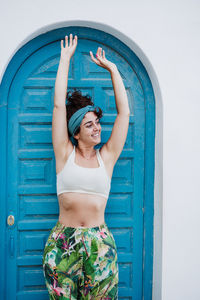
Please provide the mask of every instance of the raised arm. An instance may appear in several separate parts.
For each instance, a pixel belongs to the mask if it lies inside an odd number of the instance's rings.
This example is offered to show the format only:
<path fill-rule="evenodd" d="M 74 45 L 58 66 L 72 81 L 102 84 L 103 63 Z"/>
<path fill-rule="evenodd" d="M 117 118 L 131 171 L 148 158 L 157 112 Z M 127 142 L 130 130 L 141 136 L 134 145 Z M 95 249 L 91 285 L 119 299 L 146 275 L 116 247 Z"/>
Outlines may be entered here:
<path fill-rule="evenodd" d="M 104 49 L 102 55 L 102 48 L 99 47 L 96 54 L 96 58 L 94 58 L 93 54 L 90 50 L 90 55 L 92 60 L 98 65 L 103 68 L 107 69 L 110 73 L 114 91 L 116 107 L 117 111 L 117 116 L 115 120 L 111 135 L 109 139 L 105 145 L 106 149 L 114 163 L 115 164 L 119 156 L 123 149 L 126 139 L 128 131 L 130 111 L 129 106 L 127 94 L 121 77 L 116 65 L 110 61 L 106 60 L 105 53 Z"/>
<path fill-rule="evenodd" d="M 69 141 L 67 126 L 66 113 L 66 97 L 67 93 L 68 75 L 69 70 L 70 60 L 74 53 L 77 45 L 77 36 L 73 37 L 71 33 L 68 46 L 68 36 L 65 36 L 65 48 L 63 44 L 63 40 L 61 40 L 61 52 L 59 65 L 56 78 L 55 84 L 54 103 L 52 123 L 52 139 L 54 151 L 56 159 L 64 157 L 66 151 L 66 147 Z"/>

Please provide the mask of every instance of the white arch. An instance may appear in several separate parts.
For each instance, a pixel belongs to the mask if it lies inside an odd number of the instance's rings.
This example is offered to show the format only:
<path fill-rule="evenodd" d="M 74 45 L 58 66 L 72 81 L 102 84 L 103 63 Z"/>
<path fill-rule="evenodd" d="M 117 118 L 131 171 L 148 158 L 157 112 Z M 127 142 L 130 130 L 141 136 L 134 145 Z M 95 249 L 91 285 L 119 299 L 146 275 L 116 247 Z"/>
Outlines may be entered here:
<path fill-rule="evenodd" d="M 134 52 L 143 64 L 148 74 L 152 84 L 154 92 L 156 106 L 155 149 L 155 170 L 154 193 L 154 236 L 153 279 L 153 285 L 152 300 L 160 300 L 162 297 L 162 226 L 163 180 L 163 103 L 159 84 L 156 73 L 151 63 L 148 58 L 139 46 L 131 39 L 123 33 L 107 24 L 90 21 L 73 20 L 69 21 L 59 22 L 47 25 L 37 30 L 31 34 L 19 44 L 7 61 L 1 74 L 0 75 L 0 83 L 8 65 L 15 54 L 18 50 L 31 40 L 41 34 L 63 27 L 76 26 L 87 27 L 100 30 L 110 34 L 122 41 L 125 44 Z"/>

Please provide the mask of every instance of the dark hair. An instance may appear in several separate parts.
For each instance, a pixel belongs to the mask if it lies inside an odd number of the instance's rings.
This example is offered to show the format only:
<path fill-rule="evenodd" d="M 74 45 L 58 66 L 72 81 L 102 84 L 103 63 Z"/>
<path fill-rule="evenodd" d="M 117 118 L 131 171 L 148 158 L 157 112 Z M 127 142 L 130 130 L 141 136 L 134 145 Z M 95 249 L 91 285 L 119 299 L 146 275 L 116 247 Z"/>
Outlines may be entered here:
<path fill-rule="evenodd" d="M 88 95 L 83 96 L 80 90 L 78 90 L 74 89 L 73 93 L 72 91 L 67 92 L 67 101 L 66 105 L 67 115 L 67 126 L 68 128 L 68 124 L 71 117 L 76 111 L 88 105 L 90 105 L 94 106 L 94 104 L 91 96 L 87 94 Z M 103 115 L 103 113 L 100 107 L 98 107 L 99 109 L 99 111 L 95 108 L 94 112 L 99 119 L 101 119 Z M 76 130 L 75 135 L 79 133 L 80 131 L 80 127 Z"/>

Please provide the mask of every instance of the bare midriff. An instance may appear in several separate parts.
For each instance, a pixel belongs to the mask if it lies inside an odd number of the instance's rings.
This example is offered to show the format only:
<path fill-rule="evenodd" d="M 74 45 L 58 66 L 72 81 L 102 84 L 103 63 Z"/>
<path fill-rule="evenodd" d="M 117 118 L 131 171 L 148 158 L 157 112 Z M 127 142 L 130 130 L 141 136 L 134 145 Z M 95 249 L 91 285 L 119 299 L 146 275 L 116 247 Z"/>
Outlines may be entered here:
<path fill-rule="evenodd" d="M 63 193 L 58 196 L 59 206 L 60 210 L 59 215 L 59 222 L 68 227 L 93 227 L 101 225 L 105 222 L 104 216 L 107 200 L 105 197 L 93 194 L 80 193 L 74 192 L 66 192 L 68 193 Z"/>

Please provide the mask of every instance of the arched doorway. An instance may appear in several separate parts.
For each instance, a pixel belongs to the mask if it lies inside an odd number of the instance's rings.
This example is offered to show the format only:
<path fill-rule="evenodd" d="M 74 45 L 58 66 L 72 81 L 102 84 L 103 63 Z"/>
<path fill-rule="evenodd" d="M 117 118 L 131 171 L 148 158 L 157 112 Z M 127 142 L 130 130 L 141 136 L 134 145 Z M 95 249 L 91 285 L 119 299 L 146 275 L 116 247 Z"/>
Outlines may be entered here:
<path fill-rule="evenodd" d="M 7 115 L 7 119 L 3 119 L 4 125 L 7 130 L 3 133 L 6 137 L 7 153 L 3 166 L 5 188 L 3 194 L 4 206 L 3 210 L 5 218 L 3 225 L 5 242 L 4 254 L 6 263 L 5 272 L 5 294 L 8 300 L 13 299 L 48 299 L 41 266 L 43 248 L 50 229 L 54 226 L 58 215 L 58 207 L 56 193 L 55 163 L 51 139 L 51 127 L 53 103 L 54 85 L 59 60 L 60 46 L 60 40 L 71 32 L 78 35 L 79 41 L 77 51 L 70 65 L 68 89 L 76 87 L 92 95 L 96 104 L 102 107 L 104 114 L 102 121 L 103 130 L 102 135 L 102 144 L 108 139 L 116 116 L 116 112 L 113 91 L 109 73 L 97 67 L 90 61 L 89 50 L 95 51 L 100 44 L 106 50 L 106 57 L 116 63 L 121 74 L 127 91 L 131 113 L 128 135 L 123 151 L 114 169 L 110 194 L 106 211 L 106 221 L 114 235 L 118 249 L 119 267 L 119 297 L 125 299 L 146 299 L 152 292 L 153 240 L 153 219 L 154 159 L 155 127 L 155 104 L 153 91 L 150 79 L 143 65 L 134 52 L 118 39 L 112 35 L 100 30 L 77 26 L 72 26 L 49 31 L 40 35 L 23 46 L 15 55 L 7 68 L 2 82 L 3 100 L 7 105 L 3 108 Z M 5 221 L 9 215 L 15 216 L 14 225 L 8 226 Z M 12 289 L 9 288 L 12 280 Z"/>

